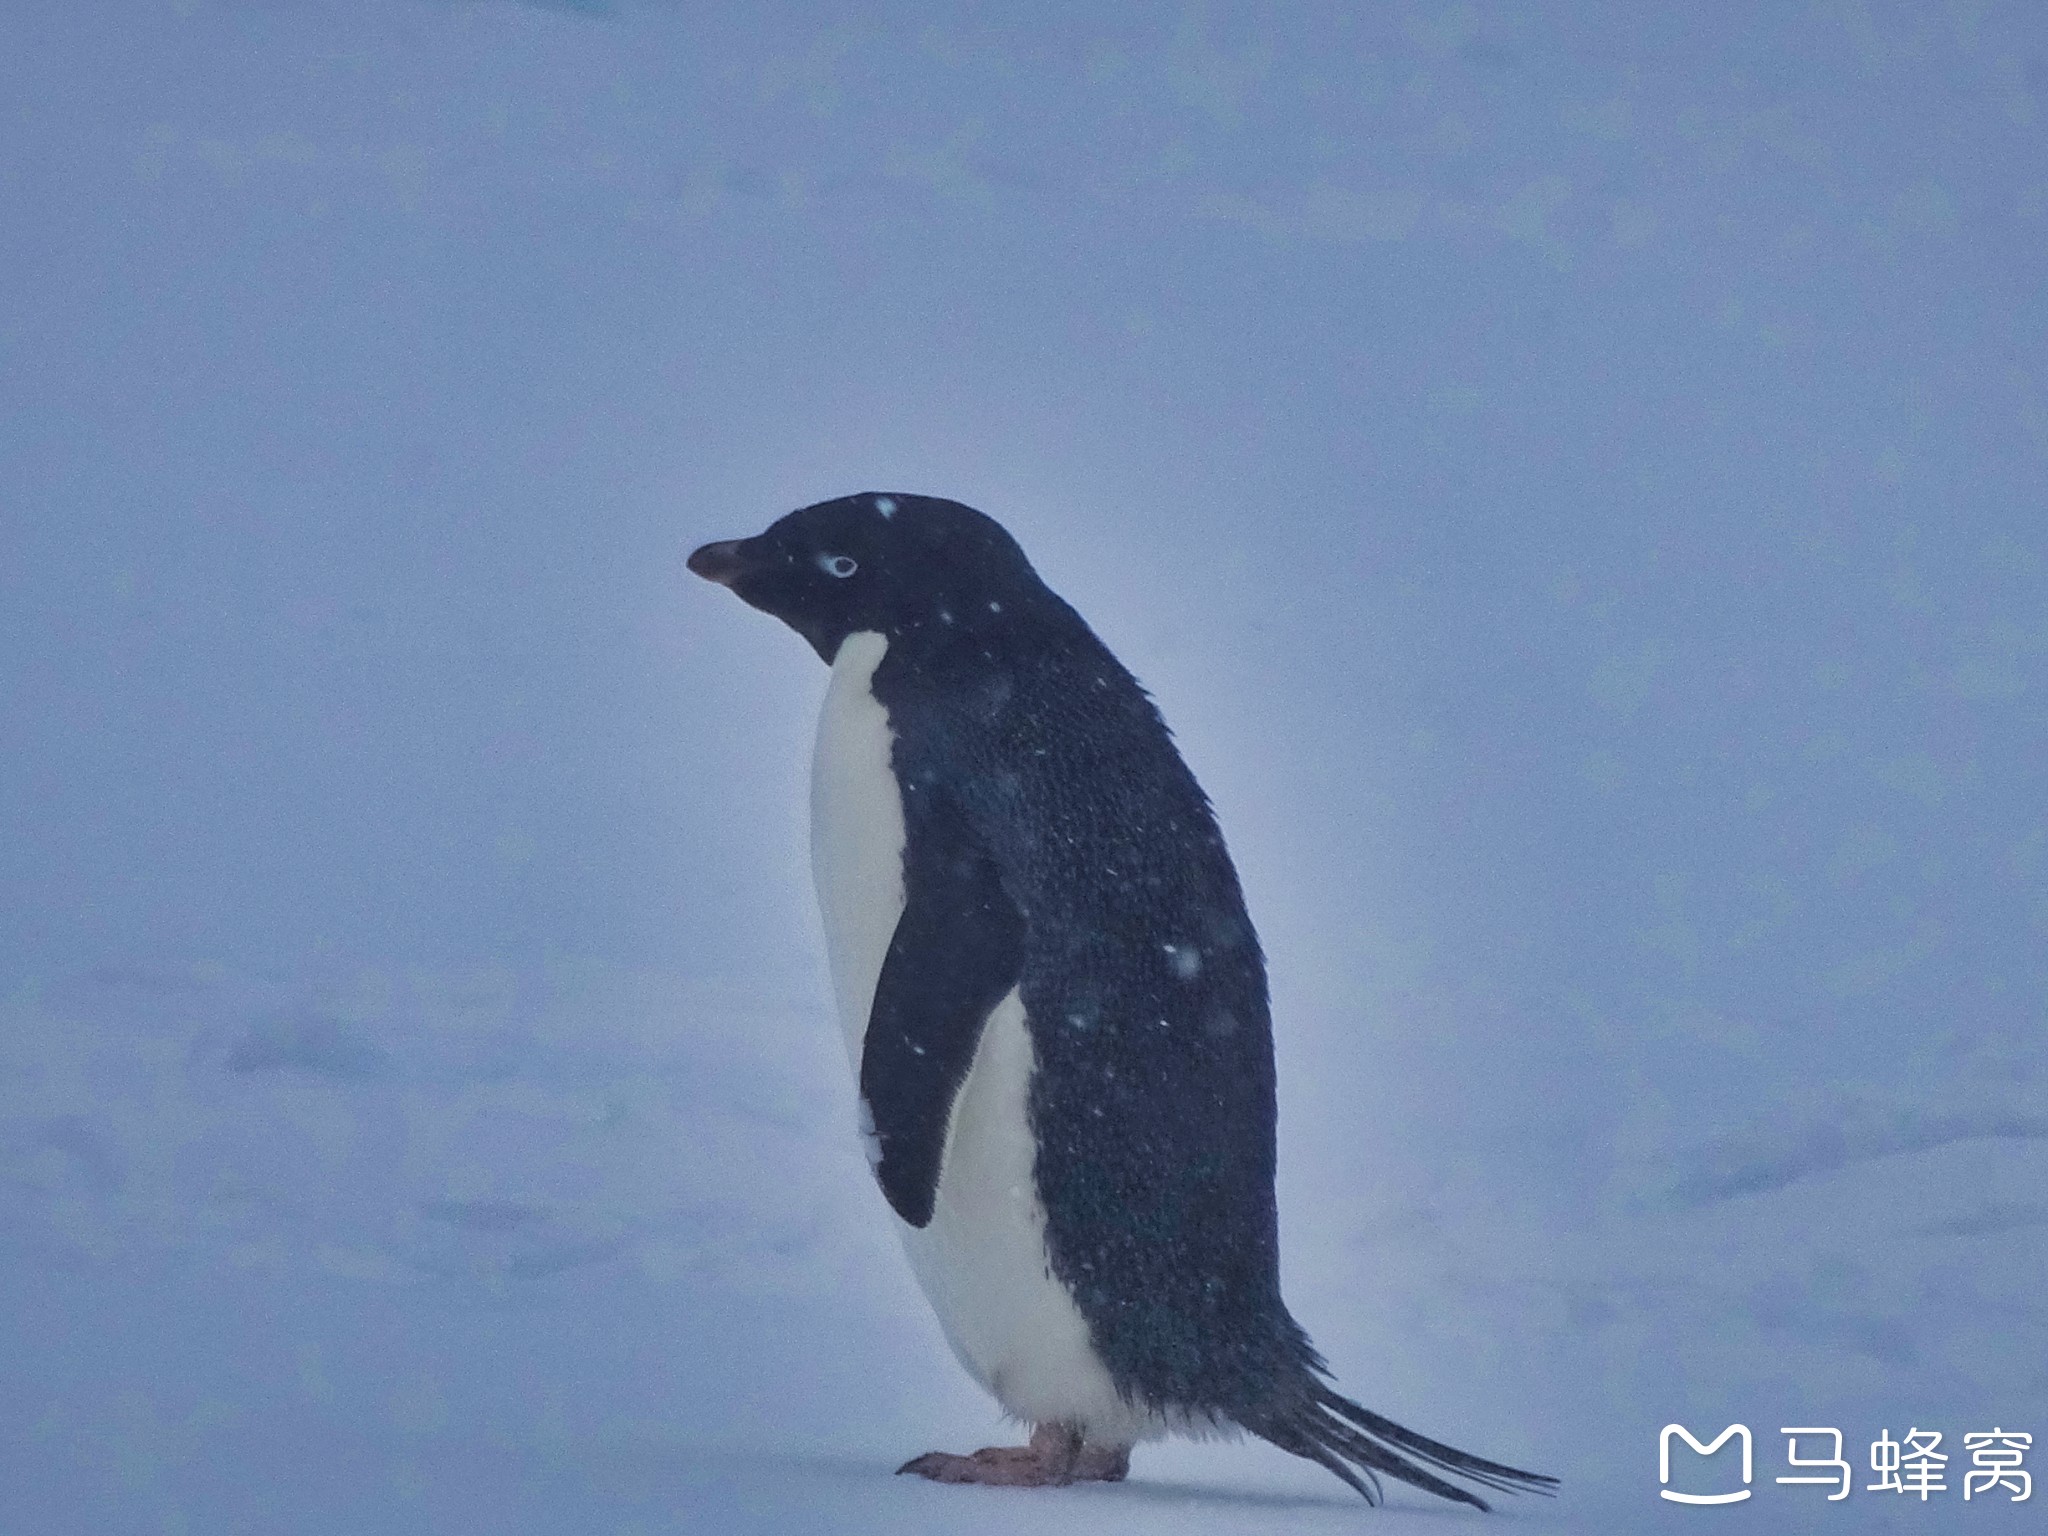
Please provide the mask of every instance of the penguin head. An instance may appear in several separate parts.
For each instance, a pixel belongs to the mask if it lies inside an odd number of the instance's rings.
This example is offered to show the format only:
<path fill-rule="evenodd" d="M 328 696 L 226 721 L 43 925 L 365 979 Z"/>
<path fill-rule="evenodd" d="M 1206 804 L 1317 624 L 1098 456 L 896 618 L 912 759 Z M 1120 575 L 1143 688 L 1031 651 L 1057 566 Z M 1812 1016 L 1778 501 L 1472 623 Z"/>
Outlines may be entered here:
<path fill-rule="evenodd" d="M 829 664 L 848 634 L 870 630 L 896 638 L 916 633 L 984 629 L 1007 613 L 1026 611 L 1049 595 L 1015 541 L 996 521 L 958 502 L 906 494 L 861 494 L 815 504 L 788 514 L 755 537 L 707 544 L 688 557 L 688 569 L 788 624 Z"/>

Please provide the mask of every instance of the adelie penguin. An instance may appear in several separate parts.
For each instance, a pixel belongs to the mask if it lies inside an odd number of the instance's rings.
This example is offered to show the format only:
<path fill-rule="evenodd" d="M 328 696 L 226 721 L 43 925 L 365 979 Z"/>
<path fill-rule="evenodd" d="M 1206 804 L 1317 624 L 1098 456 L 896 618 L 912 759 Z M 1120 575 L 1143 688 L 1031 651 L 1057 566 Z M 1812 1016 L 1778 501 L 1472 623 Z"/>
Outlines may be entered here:
<path fill-rule="evenodd" d="M 1549 1491 L 1555 1480 L 1477 1457 L 1404 1428 L 1340 1395 L 1279 1293 L 1275 1191 L 1275 1081 L 1264 961 L 1214 815 L 1147 694 L 995 521 L 955 501 L 870 493 L 804 507 L 757 536 L 698 548 L 688 568 L 792 627 L 832 669 L 812 763 L 812 857 L 838 1010 L 858 1082 L 867 1150 L 917 1276 L 960 1363 L 1031 1433 L 1028 1446 L 921 1455 L 901 1469 L 941 1482 L 1046 1485 L 1123 1478 L 1135 1442 L 1165 1435 L 1249 1432 L 1322 1465 L 1376 1503 L 1382 1474 L 1484 1509 L 1470 1488 Z"/>

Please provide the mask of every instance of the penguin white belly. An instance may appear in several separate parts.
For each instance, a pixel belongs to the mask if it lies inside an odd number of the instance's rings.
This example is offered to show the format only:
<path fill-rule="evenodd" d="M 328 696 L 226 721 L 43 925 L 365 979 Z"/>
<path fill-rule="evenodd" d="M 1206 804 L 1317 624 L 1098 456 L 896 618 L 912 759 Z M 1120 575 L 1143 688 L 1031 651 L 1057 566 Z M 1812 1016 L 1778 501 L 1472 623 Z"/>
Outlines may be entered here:
<path fill-rule="evenodd" d="M 1068 1289 L 1052 1275 L 1044 1238 L 1045 1214 L 1034 1184 L 1035 1143 L 1027 1116 L 1027 1095 L 1034 1061 L 1023 1002 L 1014 988 L 990 1012 L 970 1070 L 953 1104 L 932 1221 L 920 1230 L 898 1222 L 905 1250 L 959 1360 L 1011 1415 L 1031 1424 L 1062 1422 L 1079 1427 L 1096 1444 L 1130 1443 L 1162 1430 L 1120 1397 Z"/>
<path fill-rule="evenodd" d="M 903 864 L 906 838 L 901 796 L 892 766 L 893 737 L 887 711 L 871 694 L 871 677 L 888 649 L 885 635 L 859 631 L 844 639 L 834 659 L 814 748 L 811 791 L 811 849 L 814 884 L 822 915 L 829 966 L 847 1052 L 857 1080 L 866 1026 L 880 972 L 905 903 Z"/>
<path fill-rule="evenodd" d="M 1068 1289 L 1052 1275 L 1044 1239 L 1045 1214 L 1034 1184 L 1035 1149 L 1026 1103 L 1034 1056 L 1021 998 L 1014 988 L 992 1010 L 952 1110 L 931 1223 L 920 1230 L 896 1220 L 911 1266 L 961 1364 L 1009 1413 L 1029 1423 L 1072 1423 L 1098 1443 L 1128 1443 L 1165 1427 L 1120 1398 Z M 847 637 L 835 657 L 814 753 L 812 788 L 812 857 L 840 1023 L 856 1078 L 874 993 L 904 902 L 904 818 L 891 758 L 893 739 L 886 709 L 872 696 L 870 681 L 887 648 L 886 636 L 864 631 Z"/>

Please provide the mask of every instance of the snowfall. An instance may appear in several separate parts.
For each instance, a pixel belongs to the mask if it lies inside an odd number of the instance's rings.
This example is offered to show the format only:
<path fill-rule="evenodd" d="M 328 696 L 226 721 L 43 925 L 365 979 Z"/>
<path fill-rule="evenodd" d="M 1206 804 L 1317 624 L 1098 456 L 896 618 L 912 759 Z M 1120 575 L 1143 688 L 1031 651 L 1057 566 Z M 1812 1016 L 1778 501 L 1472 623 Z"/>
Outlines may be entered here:
<path fill-rule="evenodd" d="M 0 1536 L 654 1536 L 663 1532 L 2016 1531 L 2043 1527 L 2048 1490 L 1964 1489 L 1974 1433 L 2030 1433 L 2027 1472 L 2048 1467 L 2048 208 L 2048 20 L 2031 4 L 1756 6 L 1079 7 L 1027 17 L 772 6 L 722 19 L 668 3 L 32 4 L 12 8 L 0 68 L 0 348 L 0 1257 Z M 805 868 L 805 753 L 825 674 L 793 636 L 682 572 L 689 547 L 862 488 L 952 493 L 995 513 L 1155 693 L 1231 839 L 1274 978 L 1284 1291 L 1347 1394 L 1418 1431 L 1562 1481 L 1480 1515 L 1390 1482 L 1382 1508 L 1261 1443 L 1148 1444 L 1124 1484 L 1035 1491 L 942 1487 L 893 1474 L 908 1457 L 1017 1438 L 947 1352 L 862 1158 Z M 1940 1490 L 1883 1491 L 1872 1442 L 1939 1431 Z M 1826 1450 L 1838 1428 L 1852 1491 L 1779 1481 Z M 1660 1434 L 1750 1430 L 1706 1458 Z"/>

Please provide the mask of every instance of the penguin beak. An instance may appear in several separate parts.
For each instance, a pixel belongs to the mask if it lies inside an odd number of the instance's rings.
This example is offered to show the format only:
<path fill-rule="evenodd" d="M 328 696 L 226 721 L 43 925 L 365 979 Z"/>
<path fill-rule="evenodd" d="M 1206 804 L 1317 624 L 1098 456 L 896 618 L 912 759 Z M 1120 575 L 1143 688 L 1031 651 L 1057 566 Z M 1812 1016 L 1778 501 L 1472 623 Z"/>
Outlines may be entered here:
<path fill-rule="evenodd" d="M 731 540 L 711 543 L 699 548 L 688 557 L 687 567 L 693 574 L 730 589 L 746 571 L 746 563 L 740 551 L 743 541 Z"/>

